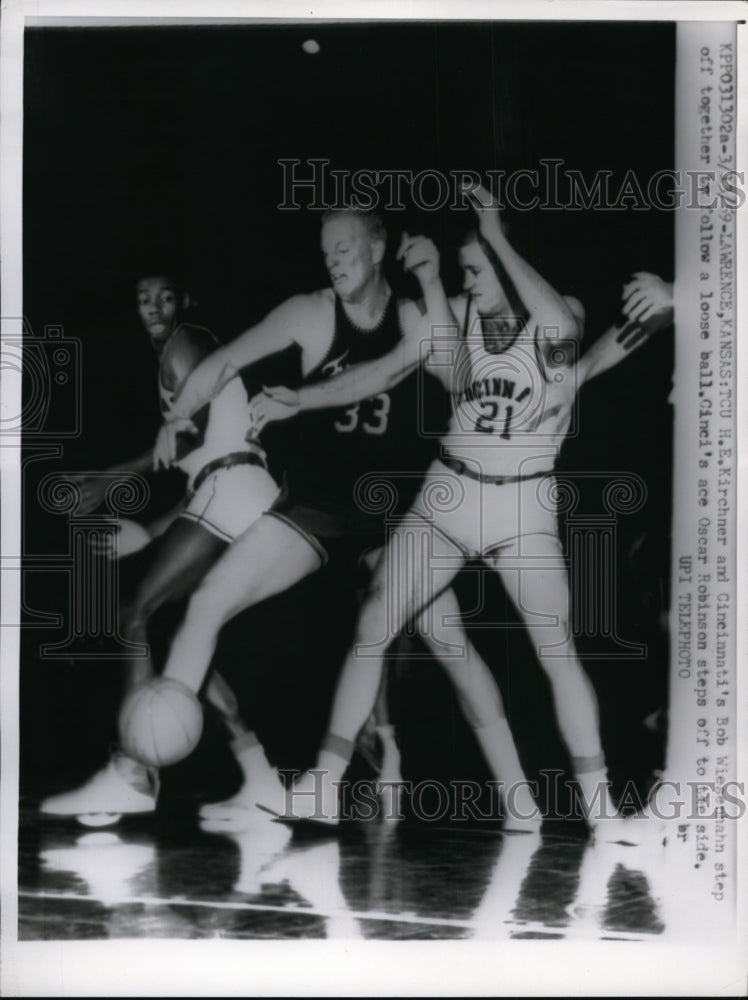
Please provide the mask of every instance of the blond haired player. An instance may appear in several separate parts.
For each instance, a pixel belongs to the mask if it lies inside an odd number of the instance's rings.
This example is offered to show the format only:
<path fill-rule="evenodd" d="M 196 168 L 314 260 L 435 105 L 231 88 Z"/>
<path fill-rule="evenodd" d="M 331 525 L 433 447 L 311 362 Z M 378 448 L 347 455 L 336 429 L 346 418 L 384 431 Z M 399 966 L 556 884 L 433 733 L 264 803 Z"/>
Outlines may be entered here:
<path fill-rule="evenodd" d="M 276 504 L 233 542 L 193 593 L 185 618 L 172 643 L 164 673 L 198 691 L 207 676 L 221 627 L 240 611 L 282 591 L 319 569 L 346 539 L 360 542 L 361 551 L 370 549 L 373 537 L 381 546 L 382 524 L 362 510 L 356 499 L 356 485 L 370 472 L 403 474 L 418 485 L 409 465 L 407 446 L 417 436 L 417 393 L 404 384 L 357 395 L 354 404 L 303 415 L 298 424 L 297 453 L 287 472 L 289 486 Z M 430 327 L 425 304 L 396 300 L 384 275 L 385 229 L 375 214 L 350 209 L 326 213 L 321 224 L 321 248 L 331 284 L 326 289 L 288 299 L 254 327 L 209 356 L 186 378 L 157 441 L 156 454 L 163 463 L 174 459 L 174 443 L 182 432 L 193 429 L 192 416 L 234 380 L 241 369 L 265 356 L 295 345 L 299 352 L 304 384 L 323 384 L 347 368 L 381 358 L 405 341 L 427 337 Z M 478 740 L 498 778 L 517 785 L 524 777 L 491 674 L 466 640 L 464 658 L 442 660 L 459 691 Z M 438 632 L 444 617 L 458 614 L 457 602 L 449 591 L 434 612 L 435 629 L 425 636 L 439 656 L 442 648 Z M 252 806 L 266 786 L 261 781 L 254 790 L 251 783 L 230 806 Z M 459 628 L 447 628 L 446 642 L 460 645 Z M 278 782 L 275 805 L 282 809 L 283 789 Z M 265 761 L 261 746 L 255 748 L 258 761 Z M 423 286 L 427 299 L 432 286 Z"/>
<path fill-rule="evenodd" d="M 272 388 L 257 409 L 258 419 L 281 419 L 295 412 L 348 404 L 366 395 L 388 390 L 427 357 L 430 369 L 442 378 L 452 397 L 452 416 L 439 459 L 432 464 L 402 530 L 396 530 L 375 573 L 340 680 L 326 736 L 313 771 L 296 782 L 289 816 L 333 823 L 339 818 L 336 786 L 349 762 L 354 740 L 375 702 L 383 663 L 376 646 L 386 628 L 394 635 L 447 587 L 465 559 L 479 557 L 500 577 L 531 637 L 538 659 L 550 682 L 560 730 L 569 751 L 589 820 L 614 816 L 599 728 L 597 698 L 578 658 L 569 626 L 569 587 L 556 520 L 554 470 L 560 447 L 569 429 L 575 396 L 582 384 L 619 362 L 650 334 L 670 323 L 672 312 L 667 285 L 639 274 L 625 291 L 624 311 L 632 320 L 608 331 L 580 358 L 576 357 L 582 307 L 558 294 L 508 243 L 497 208 L 484 187 L 467 190 L 478 219 L 478 231 L 459 249 L 465 296 L 448 302 L 439 277 L 438 253 L 432 242 L 421 238 L 406 240 L 401 248 L 421 282 L 429 311 L 428 331 L 408 336 L 387 357 L 296 392 Z M 407 557 L 416 533 L 416 558 Z"/>

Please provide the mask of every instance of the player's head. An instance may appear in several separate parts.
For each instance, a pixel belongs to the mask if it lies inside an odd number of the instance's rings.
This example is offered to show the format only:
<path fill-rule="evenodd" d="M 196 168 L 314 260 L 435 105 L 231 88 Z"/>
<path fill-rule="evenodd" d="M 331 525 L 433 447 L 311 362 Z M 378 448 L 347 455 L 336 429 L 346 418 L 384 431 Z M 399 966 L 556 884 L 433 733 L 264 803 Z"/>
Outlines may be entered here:
<path fill-rule="evenodd" d="M 322 216 L 321 231 L 321 246 L 325 265 L 329 273 L 334 291 L 344 301 L 357 301 L 372 280 L 380 273 L 386 246 L 386 232 L 381 219 L 376 213 L 364 211 L 354 208 L 329 210 Z"/>
<path fill-rule="evenodd" d="M 472 299 L 479 314 L 487 316 L 494 316 L 506 310 L 505 296 L 494 265 L 488 256 L 485 241 L 481 240 L 476 230 L 469 230 L 458 245 L 458 261 L 463 273 L 463 291 Z"/>
<path fill-rule="evenodd" d="M 180 321 L 182 314 L 189 308 L 190 298 L 187 292 L 181 287 L 180 283 L 167 274 L 155 274 L 144 275 L 136 280 L 136 303 L 139 317 L 154 346 L 163 345 Z"/>

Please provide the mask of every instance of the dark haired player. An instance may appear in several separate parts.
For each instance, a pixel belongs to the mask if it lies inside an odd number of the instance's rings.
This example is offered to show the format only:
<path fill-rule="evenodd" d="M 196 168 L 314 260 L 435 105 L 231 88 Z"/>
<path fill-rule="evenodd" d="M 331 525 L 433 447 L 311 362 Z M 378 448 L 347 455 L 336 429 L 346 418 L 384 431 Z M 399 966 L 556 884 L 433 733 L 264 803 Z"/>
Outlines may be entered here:
<path fill-rule="evenodd" d="M 196 435 L 180 437 L 176 445 L 175 464 L 187 475 L 187 496 L 180 509 L 148 533 L 163 532 L 153 545 L 151 560 L 131 602 L 122 608 L 121 627 L 124 638 L 147 646 L 148 623 L 160 606 L 186 598 L 235 537 L 239 535 L 277 499 L 278 487 L 267 470 L 265 454 L 256 438 L 245 438 L 248 423 L 246 391 L 241 380 L 234 380 L 195 416 Z M 158 357 L 158 385 L 162 411 L 166 413 L 189 373 L 218 347 L 218 340 L 205 328 L 185 321 L 191 298 L 168 275 L 143 276 L 135 285 L 138 316 Z M 80 788 L 42 801 L 41 812 L 56 815 L 76 815 L 88 823 L 112 822 L 122 814 L 154 811 L 158 792 L 158 774 L 117 751 L 106 766 Z M 213 675 L 206 689 L 207 699 L 218 709 L 230 732 L 233 748 L 245 779 L 257 784 L 270 770 L 253 735 L 241 720 L 233 693 L 218 673 Z M 132 659 L 126 667 L 127 690 L 153 676 L 154 669 L 149 656 Z M 103 498 L 95 479 L 83 484 L 85 508 L 93 509 Z M 117 469 L 146 472 L 142 458 Z M 154 463 L 149 451 L 148 466 Z"/>
<path fill-rule="evenodd" d="M 666 287 L 639 274 L 625 290 L 624 311 L 634 319 L 608 331 L 577 361 L 575 345 L 581 335 L 580 304 L 562 297 L 508 244 L 496 206 L 484 188 L 472 195 L 480 227 L 459 251 L 466 296 L 448 302 L 439 277 L 438 254 L 432 242 L 416 238 L 404 251 L 421 255 L 417 267 L 435 336 L 415 332 L 386 357 L 299 391 L 271 390 L 257 409 L 258 419 L 277 419 L 299 411 L 350 404 L 362 396 L 391 389 L 431 351 L 429 364 L 452 394 L 452 419 L 442 442 L 441 457 L 432 464 L 408 517 L 408 532 L 421 521 L 420 542 L 411 558 L 404 531 L 396 530 L 377 568 L 338 687 L 329 725 L 314 770 L 294 784 L 292 815 L 338 822 L 337 785 L 349 763 L 354 739 L 370 713 L 379 688 L 382 662 L 370 648 L 385 631 L 394 636 L 445 589 L 465 559 L 479 557 L 498 573 L 527 628 L 552 689 L 560 730 L 570 753 L 590 821 L 616 814 L 610 803 L 595 693 L 577 656 L 569 626 L 569 589 L 556 521 L 554 468 L 561 444 L 568 432 L 576 393 L 584 382 L 615 365 L 654 331 L 668 325 L 673 314 Z M 433 503 L 437 493 L 455 502 Z"/>

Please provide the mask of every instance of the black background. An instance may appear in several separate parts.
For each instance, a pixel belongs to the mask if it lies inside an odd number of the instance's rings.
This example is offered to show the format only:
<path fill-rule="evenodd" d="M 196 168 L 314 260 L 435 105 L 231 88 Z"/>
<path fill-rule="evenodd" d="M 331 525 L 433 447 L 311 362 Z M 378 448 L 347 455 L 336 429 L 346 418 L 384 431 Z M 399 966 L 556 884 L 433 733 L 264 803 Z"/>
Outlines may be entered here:
<path fill-rule="evenodd" d="M 154 356 L 136 321 L 131 282 L 143 271 L 181 268 L 200 301 L 197 317 L 228 340 L 289 295 L 326 285 L 318 244 L 318 211 L 278 211 L 283 192 L 279 158 L 326 158 L 334 169 L 535 169 L 541 157 L 556 157 L 591 179 L 596 170 L 610 169 L 619 183 L 630 168 L 643 180 L 674 163 L 674 25 L 547 22 L 49 29 L 27 30 L 24 87 L 24 312 L 36 339 L 53 323 L 82 344 L 75 393 L 82 404 L 82 434 L 58 439 L 53 421 L 70 400 L 52 388 L 54 418 L 25 442 L 61 441 L 63 454 L 27 465 L 24 553 L 32 557 L 66 552 L 66 519 L 41 512 L 36 497 L 37 482 L 53 469 L 96 469 L 137 454 L 154 440 L 158 416 Z M 646 660 L 617 662 L 600 657 L 585 661 L 601 696 L 603 734 L 617 783 L 633 776 L 642 786 L 661 762 L 662 734 L 653 735 L 641 721 L 666 703 L 668 646 L 658 617 L 666 605 L 669 549 L 672 336 L 665 333 L 581 393 L 578 410 L 581 433 L 567 444 L 562 461 L 567 470 L 635 471 L 649 484 L 646 506 L 618 524 L 619 632 L 650 648 Z M 308 766 L 320 733 L 355 611 L 348 573 L 331 569 L 230 625 L 217 654 L 276 762 L 292 767 Z M 672 279 L 672 213 L 631 210 L 507 212 L 512 242 L 557 288 L 581 299 L 587 309 L 587 337 L 590 342 L 618 315 L 621 285 L 633 271 L 648 270 Z M 106 756 L 119 691 L 115 661 L 40 659 L 38 647 L 64 633 L 30 626 L 24 632 L 22 662 L 22 780 L 28 789 L 55 787 L 86 773 Z M 404 665 L 396 699 L 408 776 L 480 777 L 482 765 L 439 670 L 427 660 Z M 528 770 L 564 764 L 545 682 L 519 630 L 474 633 L 500 681 Z M 454 212 L 388 214 L 391 252 L 402 229 L 427 231 L 442 246 L 450 293 L 459 287 L 451 246 Z M 210 796 L 236 778 L 209 728 L 206 745 L 172 773 Z M 23 578 L 25 610 L 68 613 L 65 574 L 30 571 Z M 163 476 L 151 505 L 154 510 L 179 492 L 179 479 Z M 154 624 L 154 644 L 163 645 L 174 616 L 165 612 Z M 466 574 L 458 585 L 464 602 L 475 602 L 476 574 Z M 137 556 L 121 566 L 124 586 L 139 573 Z M 485 592 L 493 613 L 504 597 L 492 581 Z M 320 42 L 318 55 L 302 51 L 308 37 Z M 275 455 L 283 462 L 282 434 Z"/>

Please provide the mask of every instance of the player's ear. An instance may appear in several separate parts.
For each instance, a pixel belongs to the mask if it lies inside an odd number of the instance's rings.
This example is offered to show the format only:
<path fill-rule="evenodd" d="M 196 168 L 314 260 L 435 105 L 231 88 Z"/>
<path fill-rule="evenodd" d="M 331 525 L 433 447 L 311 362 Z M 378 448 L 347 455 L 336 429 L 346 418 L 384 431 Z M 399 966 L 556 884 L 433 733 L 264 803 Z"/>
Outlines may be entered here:
<path fill-rule="evenodd" d="M 189 292 L 183 293 L 180 305 L 182 311 L 186 311 L 190 309 L 193 304 L 192 299 Z"/>
<path fill-rule="evenodd" d="M 380 239 L 373 239 L 371 242 L 371 248 L 372 258 L 375 265 L 380 265 L 384 259 L 386 247 L 385 241 Z"/>

